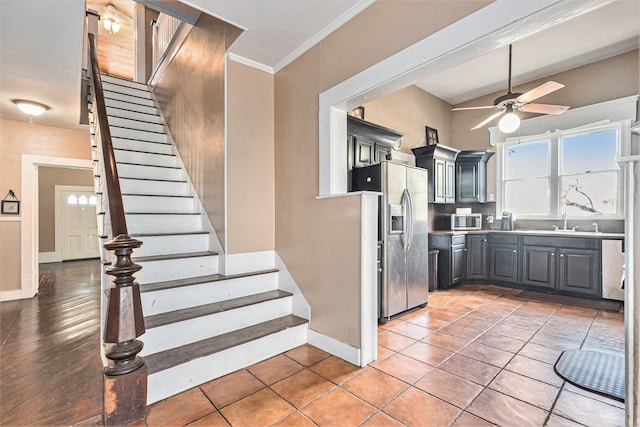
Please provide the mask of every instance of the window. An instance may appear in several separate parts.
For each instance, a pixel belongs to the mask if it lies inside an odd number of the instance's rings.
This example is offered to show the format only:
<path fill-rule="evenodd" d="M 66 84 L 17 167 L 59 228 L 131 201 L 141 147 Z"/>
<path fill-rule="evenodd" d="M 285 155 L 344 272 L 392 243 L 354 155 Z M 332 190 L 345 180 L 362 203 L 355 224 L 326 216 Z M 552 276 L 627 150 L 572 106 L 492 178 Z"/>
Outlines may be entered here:
<path fill-rule="evenodd" d="M 500 209 L 511 211 L 520 217 L 545 218 L 558 218 L 565 212 L 571 217 L 608 217 L 613 218 L 622 216 L 622 172 L 615 161 L 619 151 L 621 130 L 621 124 L 585 127 L 577 131 L 557 131 L 540 137 L 518 138 L 514 141 L 509 140 L 499 147 L 502 159 L 500 196 Z"/>

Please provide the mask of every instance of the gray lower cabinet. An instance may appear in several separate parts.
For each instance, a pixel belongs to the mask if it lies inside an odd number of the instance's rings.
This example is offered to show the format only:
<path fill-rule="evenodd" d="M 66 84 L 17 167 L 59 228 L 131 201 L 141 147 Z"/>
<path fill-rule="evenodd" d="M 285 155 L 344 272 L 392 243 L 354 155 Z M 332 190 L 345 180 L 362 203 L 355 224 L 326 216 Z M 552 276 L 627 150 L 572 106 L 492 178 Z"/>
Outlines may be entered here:
<path fill-rule="evenodd" d="M 466 246 L 467 251 L 466 255 L 467 259 L 467 265 L 466 278 L 472 280 L 486 280 L 488 277 L 487 250 L 487 235 L 479 235 L 472 234 L 467 235 Z"/>
<path fill-rule="evenodd" d="M 429 249 L 434 249 L 439 250 L 438 259 L 438 288 L 441 289 L 447 288 L 464 280 L 466 276 L 466 235 L 442 235 L 430 234 L 429 239 Z"/>
<path fill-rule="evenodd" d="M 489 235 L 489 279 L 504 282 L 518 283 L 518 252 L 519 236 L 515 235 Z"/>
<path fill-rule="evenodd" d="M 556 289 L 556 269 L 557 249 L 553 247 L 535 246 L 523 246 L 522 255 L 522 284 Z"/>
<path fill-rule="evenodd" d="M 566 249 L 559 249 L 558 270 L 558 278 L 557 289 L 562 291 L 601 296 L 600 263 L 600 252 L 596 250 Z"/>

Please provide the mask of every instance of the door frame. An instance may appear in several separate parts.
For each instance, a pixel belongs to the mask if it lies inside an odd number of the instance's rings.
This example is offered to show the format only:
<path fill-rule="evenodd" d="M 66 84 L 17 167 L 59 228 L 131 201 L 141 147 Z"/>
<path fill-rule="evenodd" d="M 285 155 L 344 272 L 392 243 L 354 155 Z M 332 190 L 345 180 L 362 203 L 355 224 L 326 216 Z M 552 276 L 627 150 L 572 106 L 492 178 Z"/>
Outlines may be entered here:
<path fill-rule="evenodd" d="M 67 168 L 93 169 L 93 160 L 32 155 L 22 154 L 22 169 L 21 184 L 22 188 L 21 241 L 21 298 L 30 298 L 36 295 L 38 290 L 39 257 L 38 206 L 38 166 L 69 167 Z"/>

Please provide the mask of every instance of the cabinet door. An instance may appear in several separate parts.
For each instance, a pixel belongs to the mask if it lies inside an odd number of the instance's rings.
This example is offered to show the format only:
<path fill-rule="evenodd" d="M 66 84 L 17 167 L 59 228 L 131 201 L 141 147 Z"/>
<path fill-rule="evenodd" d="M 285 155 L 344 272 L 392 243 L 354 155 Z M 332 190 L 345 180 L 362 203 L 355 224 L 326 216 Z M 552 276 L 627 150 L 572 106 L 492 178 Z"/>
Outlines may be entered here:
<path fill-rule="evenodd" d="M 368 166 L 375 163 L 375 153 L 374 151 L 375 143 L 371 140 L 361 137 L 356 137 L 353 139 L 354 147 L 354 162 L 353 167 L 361 167 Z"/>
<path fill-rule="evenodd" d="M 518 260 L 517 245 L 507 245 L 495 244 L 490 246 L 490 270 L 489 268 L 490 279 L 495 280 L 514 283 L 517 283 L 518 274 Z"/>
<path fill-rule="evenodd" d="M 455 203 L 455 185 L 456 187 L 455 180 L 455 162 L 445 161 L 445 203 Z"/>
<path fill-rule="evenodd" d="M 558 272 L 558 290 L 586 294 L 596 296 L 601 296 L 601 286 L 599 260 L 599 251 L 595 250 L 567 249 L 559 249 Z"/>
<path fill-rule="evenodd" d="M 447 192 L 446 181 L 446 161 L 439 159 L 434 159 L 434 203 L 446 203 Z"/>
<path fill-rule="evenodd" d="M 391 156 L 391 148 L 387 146 L 386 146 L 376 143 L 375 148 L 375 156 L 374 160 L 376 164 L 382 161 L 387 160 L 387 156 Z"/>
<path fill-rule="evenodd" d="M 467 250 L 465 245 L 456 245 L 452 246 L 451 255 L 451 284 L 457 283 L 461 281 L 465 278 L 466 274 L 466 254 Z"/>
<path fill-rule="evenodd" d="M 467 264 L 466 279 L 475 279 L 482 280 L 487 279 L 487 235 L 467 235 Z"/>
<path fill-rule="evenodd" d="M 457 202 L 479 202 L 479 186 L 478 177 L 479 179 L 478 163 L 476 162 L 470 163 L 468 162 L 456 163 L 456 198 Z"/>
<path fill-rule="evenodd" d="M 557 249 L 552 247 L 534 246 L 523 246 L 522 269 L 523 274 L 522 281 L 523 284 L 551 288 L 555 289 L 556 285 L 556 255 Z"/>

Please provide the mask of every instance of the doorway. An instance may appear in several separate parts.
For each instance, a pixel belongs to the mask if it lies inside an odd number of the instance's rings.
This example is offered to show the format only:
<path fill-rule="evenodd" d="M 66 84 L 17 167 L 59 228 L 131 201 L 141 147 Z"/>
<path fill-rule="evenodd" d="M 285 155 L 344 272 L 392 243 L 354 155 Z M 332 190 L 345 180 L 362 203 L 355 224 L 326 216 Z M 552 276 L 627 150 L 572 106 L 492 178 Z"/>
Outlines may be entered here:
<path fill-rule="evenodd" d="M 92 187 L 55 186 L 56 218 L 56 246 L 61 248 L 62 261 L 96 258 L 100 256 L 98 232 L 96 217 L 96 196 Z"/>

